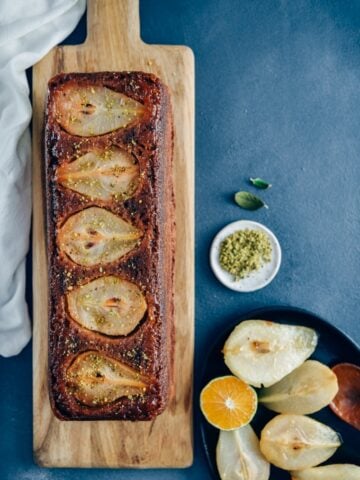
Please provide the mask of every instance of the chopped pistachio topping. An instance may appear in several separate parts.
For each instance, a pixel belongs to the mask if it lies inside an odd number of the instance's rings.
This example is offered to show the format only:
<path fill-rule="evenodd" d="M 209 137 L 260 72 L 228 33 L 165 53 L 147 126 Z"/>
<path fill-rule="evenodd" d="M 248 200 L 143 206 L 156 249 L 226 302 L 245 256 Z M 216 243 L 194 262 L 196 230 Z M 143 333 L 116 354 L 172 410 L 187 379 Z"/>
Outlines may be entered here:
<path fill-rule="evenodd" d="M 234 280 L 239 280 L 249 276 L 252 273 L 261 269 L 264 264 L 271 261 L 272 248 L 268 237 L 265 233 L 258 230 L 245 229 L 233 233 L 223 240 L 220 247 L 219 261 L 222 268 L 230 273 L 234 276 Z"/>

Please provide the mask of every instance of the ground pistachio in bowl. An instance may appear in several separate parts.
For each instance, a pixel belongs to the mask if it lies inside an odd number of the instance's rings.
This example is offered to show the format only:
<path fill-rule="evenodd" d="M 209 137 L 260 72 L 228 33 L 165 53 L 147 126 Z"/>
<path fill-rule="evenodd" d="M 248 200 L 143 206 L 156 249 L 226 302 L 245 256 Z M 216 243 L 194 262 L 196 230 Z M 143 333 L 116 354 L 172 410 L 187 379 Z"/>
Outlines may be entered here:
<path fill-rule="evenodd" d="M 246 229 L 236 231 L 225 238 L 220 245 L 219 260 L 221 267 L 233 275 L 235 280 L 240 280 L 261 269 L 265 263 L 271 262 L 272 248 L 268 235 L 265 232 L 258 230 L 246 228 Z"/>
<path fill-rule="evenodd" d="M 228 288 L 238 292 L 252 292 L 268 285 L 275 277 L 280 267 L 282 254 L 280 244 L 272 231 L 264 225 L 254 221 L 248 220 L 238 220 L 227 225 L 218 232 L 212 243 L 210 251 L 210 264 L 213 271 L 218 280 Z"/>

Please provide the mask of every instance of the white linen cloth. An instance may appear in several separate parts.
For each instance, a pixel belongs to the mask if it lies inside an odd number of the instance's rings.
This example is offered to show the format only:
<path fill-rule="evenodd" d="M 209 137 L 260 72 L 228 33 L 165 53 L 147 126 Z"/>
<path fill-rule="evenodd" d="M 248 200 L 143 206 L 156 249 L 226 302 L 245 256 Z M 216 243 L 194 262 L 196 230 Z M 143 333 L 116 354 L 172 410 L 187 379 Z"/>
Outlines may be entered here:
<path fill-rule="evenodd" d="M 77 24 L 85 9 L 86 0 L 0 0 L 0 162 L 0 346 L 0 355 L 7 357 L 18 354 L 31 338 L 31 329 L 27 306 L 25 300 L 25 259 L 29 244 L 29 239 L 31 208 L 31 153 L 29 125 L 32 113 L 25 70 L 40 60 L 50 49 L 68 36 Z"/>

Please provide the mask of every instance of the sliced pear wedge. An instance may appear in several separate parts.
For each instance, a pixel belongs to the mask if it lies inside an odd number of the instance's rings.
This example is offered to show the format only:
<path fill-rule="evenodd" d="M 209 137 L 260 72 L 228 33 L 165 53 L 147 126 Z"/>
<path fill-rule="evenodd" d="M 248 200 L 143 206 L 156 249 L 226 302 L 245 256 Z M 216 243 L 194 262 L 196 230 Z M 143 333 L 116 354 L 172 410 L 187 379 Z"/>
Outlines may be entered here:
<path fill-rule="evenodd" d="M 310 414 L 316 412 L 329 404 L 333 399 L 338 391 L 338 384 L 336 376 L 329 367 L 317 361 L 309 360 L 283 378 L 281 381 L 270 387 L 262 389 L 259 393 L 259 401 L 269 409 L 279 413 Z"/>
<path fill-rule="evenodd" d="M 94 150 L 69 163 L 63 163 L 57 170 L 57 179 L 61 185 L 72 190 L 92 198 L 108 201 L 114 199 L 125 200 L 133 195 L 139 183 L 139 166 L 135 159 L 128 153 L 118 148 L 114 148 L 104 151 Z"/>
<path fill-rule="evenodd" d="M 69 312 L 72 318 L 84 327 L 104 334 L 113 336 L 120 335 L 127 335 L 132 332 L 141 320 L 146 312 L 147 306 L 144 296 L 138 287 L 134 284 L 114 276 L 105 276 L 92 281 L 71 291 L 67 295 L 67 301 Z"/>
<path fill-rule="evenodd" d="M 144 105 L 125 95 L 114 91 L 103 86 L 92 85 L 78 86 L 69 83 L 64 85 L 56 91 L 54 100 L 55 108 L 55 116 L 62 128 L 72 135 L 87 137 L 105 134 L 134 123 L 141 119 L 145 111 Z"/>
<path fill-rule="evenodd" d="M 225 363 L 232 373 L 251 385 L 257 387 L 273 385 L 303 363 L 315 350 L 317 343 L 317 335 L 315 331 L 309 328 L 300 326 L 285 325 L 263 320 L 248 320 L 240 323 L 233 331 L 228 338 L 223 349 Z"/>
<path fill-rule="evenodd" d="M 267 460 L 271 463 L 285 470 L 300 470 L 316 466 L 323 462 L 332 456 L 341 444 L 340 436 L 333 430 L 327 426 L 306 416 L 300 415 L 286 415 L 282 414 L 275 417 L 264 427 L 261 433 L 260 446 L 261 451 Z"/>
<path fill-rule="evenodd" d="M 67 371 L 67 386 L 78 401 L 89 406 L 103 405 L 114 401 L 123 396 L 143 395 L 146 391 L 149 384 L 149 380 L 137 371 L 118 361 L 101 353 L 94 351 L 88 351 L 77 356 Z"/>
<path fill-rule="evenodd" d="M 104 264 L 113 262 L 133 249 L 137 245 L 139 240 L 142 236 L 142 232 L 116 215 L 105 209 L 96 207 L 90 207 L 79 212 L 73 215 L 63 224 L 58 233 L 58 240 L 60 249 L 66 253 L 72 261 L 80 265 L 87 266 L 93 266 L 101 263 Z"/>
<path fill-rule="evenodd" d="M 270 475 L 270 465 L 261 453 L 259 446 L 259 441 L 255 433 L 249 424 L 236 430 L 230 431 L 220 431 L 216 452 L 216 461 L 221 480 L 268 480 Z"/>
<path fill-rule="evenodd" d="M 292 480 L 360 480 L 360 467 L 355 465 L 349 464 L 335 464 L 323 466 L 307 469 L 300 471 L 291 472 L 291 476 Z"/>

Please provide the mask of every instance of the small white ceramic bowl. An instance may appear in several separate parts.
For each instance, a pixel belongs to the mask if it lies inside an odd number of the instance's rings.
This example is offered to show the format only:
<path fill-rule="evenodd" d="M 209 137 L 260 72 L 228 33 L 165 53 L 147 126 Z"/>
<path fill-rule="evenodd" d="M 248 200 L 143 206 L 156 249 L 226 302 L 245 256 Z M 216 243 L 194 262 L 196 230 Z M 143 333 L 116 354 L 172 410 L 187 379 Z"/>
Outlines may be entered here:
<path fill-rule="evenodd" d="M 222 284 L 231 289 L 238 292 L 252 292 L 261 289 L 270 283 L 275 277 L 280 267 L 282 255 L 280 245 L 275 235 L 265 226 L 257 222 L 246 220 L 241 220 L 229 224 L 219 231 L 212 243 L 210 251 L 210 264 L 215 275 Z M 222 268 L 219 261 L 219 254 L 222 241 L 231 234 L 237 231 L 246 229 L 259 230 L 268 235 L 272 248 L 271 261 L 267 263 L 258 271 L 252 273 L 246 278 L 235 281 L 233 276 Z"/>

